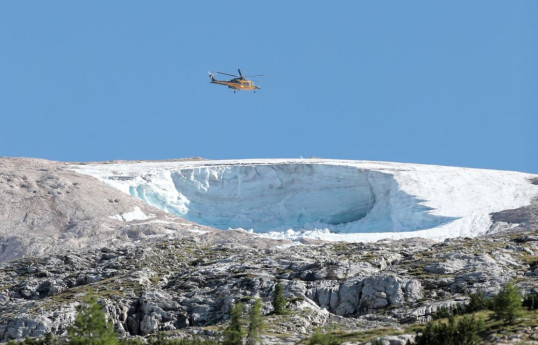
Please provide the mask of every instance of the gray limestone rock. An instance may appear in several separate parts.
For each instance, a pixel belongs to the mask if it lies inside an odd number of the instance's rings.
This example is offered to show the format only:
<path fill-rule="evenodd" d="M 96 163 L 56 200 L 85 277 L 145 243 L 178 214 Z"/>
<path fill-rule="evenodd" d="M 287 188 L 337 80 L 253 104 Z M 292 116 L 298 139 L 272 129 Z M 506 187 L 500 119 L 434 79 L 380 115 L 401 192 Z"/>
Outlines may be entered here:
<path fill-rule="evenodd" d="M 382 308 L 389 306 L 400 307 L 406 302 L 412 302 L 422 298 L 422 286 L 418 281 L 410 279 L 402 278 L 392 275 L 387 275 L 385 276 L 375 276 L 369 277 L 363 280 L 363 287 L 360 302 L 360 306 L 362 310 L 368 310 Z"/>
<path fill-rule="evenodd" d="M 339 302 L 337 307 L 333 309 L 335 314 L 343 316 L 351 315 L 355 313 L 358 305 L 359 305 L 359 301 L 362 284 L 353 281 L 349 281 L 341 285 L 338 294 L 339 298 Z"/>
<path fill-rule="evenodd" d="M 26 314 L 20 314 L 18 317 L 10 319 L 6 324 L 0 327 L 0 336 L 3 341 L 6 341 L 10 339 L 16 339 L 28 337 L 40 337 L 51 331 L 52 321 L 43 316 Z"/>

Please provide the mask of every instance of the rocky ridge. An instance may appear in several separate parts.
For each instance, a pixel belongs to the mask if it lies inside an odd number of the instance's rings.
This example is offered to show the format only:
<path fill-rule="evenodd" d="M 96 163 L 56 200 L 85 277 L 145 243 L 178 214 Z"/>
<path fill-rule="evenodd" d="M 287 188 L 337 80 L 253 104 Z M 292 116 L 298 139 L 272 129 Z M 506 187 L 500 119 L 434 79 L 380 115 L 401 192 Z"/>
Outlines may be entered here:
<path fill-rule="evenodd" d="M 367 243 L 327 243 L 316 245 L 291 245 L 271 247 L 235 244 L 212 244 L 192 238 L 167 240 L 156 243 L 123 247 L 117 246 L 82 252 L 71 252 L 36 258 L 25 258 L 2 264 L 0 268 L 0 339 L 4 341 L 29 336 L 41 336 L 48 332 L 63 335 L 74 319 L 76 305 L 84 295 L 91 291 L 99 297 L 119 334 L 123 336 L 146 336 L 165 330 L 169 336 L 185 337 L 200 336 L 217 339 L 234 303 L 242 300 L 248 304 L 255 298 L 262 298 L 268 327 L 264 336 L 264 344 L 294 344 L 308 337 L 316 327 L 327 327 L 352 332 L 383 327 L 401 331 L 408 325 L 428 321 L 437 308 L 467 301 L 467 295 L 478 291 L 493 294 L 510 279 L 515 279 L 520 290 L 526 294 L 538 291 L 538 236 L 534 230 L 512 234 L 499 234 L 473 239 L 450 239 L 440 243 L 419 239 Z M 284 317 L 271 315 L 271 296 L 278 281 L 283 284 L 292 314 Z M 407 338 L 400 336 L 402 345 Z"/>

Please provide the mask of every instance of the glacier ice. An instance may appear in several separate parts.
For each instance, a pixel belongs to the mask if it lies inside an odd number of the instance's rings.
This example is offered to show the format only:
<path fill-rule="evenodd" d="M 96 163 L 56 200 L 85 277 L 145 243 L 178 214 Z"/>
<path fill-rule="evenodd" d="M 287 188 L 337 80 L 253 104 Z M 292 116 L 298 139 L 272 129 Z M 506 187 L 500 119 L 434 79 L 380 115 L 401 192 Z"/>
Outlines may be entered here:
<path fill-rule="evenodd" d="M 158 179 L 171 179 L 177 198 L 173 203 L 167 201 L 169 192 L 153 188 L 151 184 L 139 184 L 129 188 L 130 194 L 150 204 L 174 213 L 194 222 L 222 229 L 235 228 L 252 229 L 256 232 L 265 232 L 289 229 L 327 228 L 334 232 L 366 232 L 419 230 L 436 226 L 446 222 L 451 218 L 432 215 L 427 212 L 431 209 L 421 205 L 419 200 L 399 189 L 392 175 L 345 166 L 306 164 L 277 164 L 273 165 L 256 165 L 197 167 L 168 172 Z"/>
<path fill-rule="evenodd" d="M 491 223 L 489 213 L 525 205 L 538 194 L 538 187 L 528 183 L 529 174 L 487 170 L 400 163 L 303 159 L 282 159 L 277 160 L 154 162 L 104 164 L 89 164 L 73 166 L 74 170 L 97 177 L 104 182 L 161 209 L 198 223 L 221 229 L 237 228 L 250 229 L 258 233 L 279 234 L 283 237 L 301 236 L 337 240 L 373 240 L 385 237 L 397 238 L 420 236 L 440 239 L 458 236 L 473 236 L 486 232 Z"/>

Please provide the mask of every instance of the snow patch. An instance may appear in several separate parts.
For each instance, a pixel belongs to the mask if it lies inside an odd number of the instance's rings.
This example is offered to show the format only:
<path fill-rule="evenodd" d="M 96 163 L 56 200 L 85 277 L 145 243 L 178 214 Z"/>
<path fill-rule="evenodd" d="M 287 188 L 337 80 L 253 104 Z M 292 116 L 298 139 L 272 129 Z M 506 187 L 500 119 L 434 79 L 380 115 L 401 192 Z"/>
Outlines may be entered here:
<path fill-rule="evenodd" d="M 209 232 L 207 231 L 197 229 L 189 229 L 189 231 L 194 233 L 201 234 L 205 234 Z"/>
<path fill-rule="evenodd" d="M 146 220 L 154 217 L 154 215 L 147 216 L 139 207 L 134 207 L 134 211 L 124 213 L 117 215 L 112 216 L 108 217 L 116 220 L 128 222 L 138 220 Z"/>

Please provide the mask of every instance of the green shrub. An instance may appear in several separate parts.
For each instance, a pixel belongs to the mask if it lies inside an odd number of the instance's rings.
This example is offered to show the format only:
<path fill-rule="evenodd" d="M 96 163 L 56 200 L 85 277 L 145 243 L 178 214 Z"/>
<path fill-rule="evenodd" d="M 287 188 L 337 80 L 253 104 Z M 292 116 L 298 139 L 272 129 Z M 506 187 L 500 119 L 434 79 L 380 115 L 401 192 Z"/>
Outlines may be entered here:
<path fill-rule="evenodd" d="M 336 336 L 329 333 L 322 332 L 320 328 L 316 328 L 314 333 L 308 340 L 308 345 L 338 345 L 341 343 Z"/>
<path fill-rule="evenodd" d="M 449 307 L 443 306 L 437 309 L 435 313 L 432 315 L 432 319 L 435 320 L 443 318 L 447 318 L 450 316 L 463 315 L 472 313 L 483 310 L 492 308 L 492 299 L 488 298 L 481 292 L 477 293 L 468 295 L 470 299 L 468 304 L 464 305 L 460 303 Z"/>
<path fill-rule="evenodd" d="M 195 339 L 193 340 L 183 339 L 165 338 L 163 333 L 158 333 L 148 338 L 147 345 L 218 345 L 218 343 L 214 341 Z M 120 345 L 143 345 L 145 344 L 142 340 L 138 339 L 125 339 L 120 341 Z"/>
<path fill-rule="evenodd" d="M 493 304 L 494 318 L 498 320 L 502 320 L 506 324 L 510 324 L 514 323 L 516 319 L 520 317 L 522 313 L 522 301 L 521 296 L 519 292 L 512 282 L 508 282 L 501 290 L 493 299 Z"/>
<path fill-rule="evenodd" d="M 114 332 L 112 324 L 106 321 L 106 316 L 101 305 L 97 302 L 97 298 L 91 294 L 88 294 L 81 305 L 77 309 L 77 313 L 74 324 L 68 331 L 68 335 L 69 343 L 73 345 L 114 345 L 118 344 L 118 340 Z"/>
<path fill-rule="evenodd" d="M 432 319 L 435 320 L 443 318 L 447 318 L 452 315 L 451 311 L 448 307 L 444 306 L 440 306 L 442 307 L 437 308 L 435 312 L 432 316 Z"/>
<path fill-rule="evenodd" d="M 47 333 L 44 338 L 32 338 L 28 337 L 21 341 L 20 340 L 14 341 L 16 340 L 11 340 L 6 343 L 8 345 L 56 345 L 60 344 L 60 342 L 57 337 L 56 337 L 50 333 Z"/>
<path fill-rule="evenodd" d="M 139 338 L 121 338 L 123 339 L 119 339 L 119 344 L 122 345 L 145 345 L 146 343 Z M 149 344 L 149 341 L 148 342 Z"/>
<path fill-rule="evenodd" d="M 478 344 L 480 340 L 479 333 L 484 327 L 483 319 L 477 322 L 474 316 L 464 316 L 456 323 L 454 316 L 450 316 L 447 323 L 435 321 L 429 322 L 423 330 L 421 334 L 417 334 L 414 344 L 421 345 L 471 345 Z"/>
<path fill-rule="evenodd" d="M 487 309 L 491 309 L 492 307 L 492 300 L 491 298 L 487 298 L 482 292 L 480 292 L 473 294 L 469 295 L 470 299 L 470 300 L 466 307 L 465 308 L 467 313 L 471 313 Z"/>

